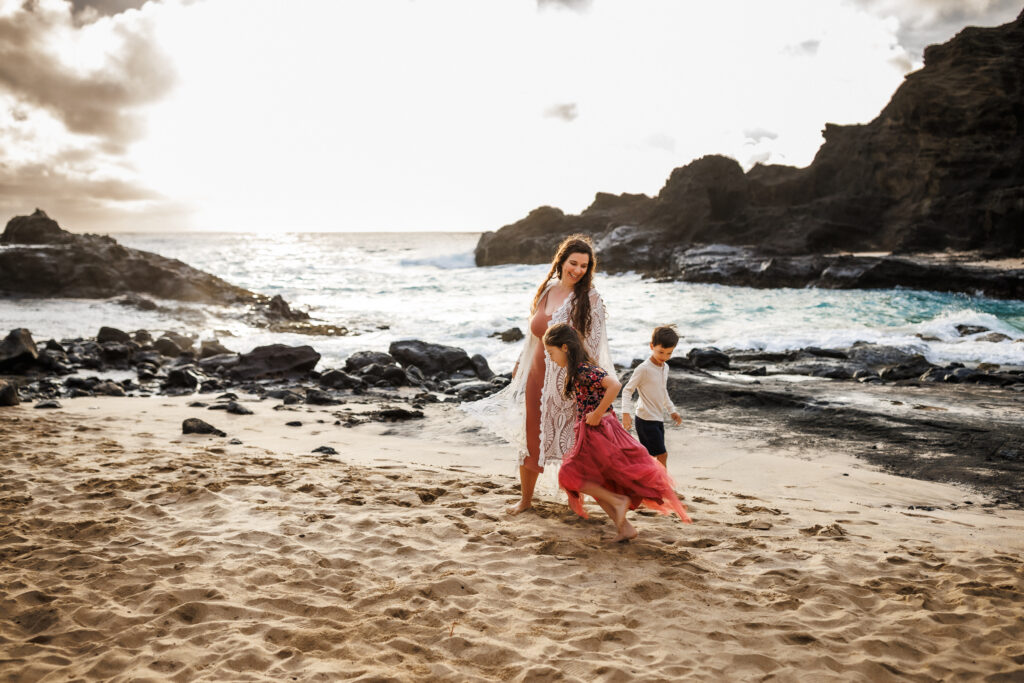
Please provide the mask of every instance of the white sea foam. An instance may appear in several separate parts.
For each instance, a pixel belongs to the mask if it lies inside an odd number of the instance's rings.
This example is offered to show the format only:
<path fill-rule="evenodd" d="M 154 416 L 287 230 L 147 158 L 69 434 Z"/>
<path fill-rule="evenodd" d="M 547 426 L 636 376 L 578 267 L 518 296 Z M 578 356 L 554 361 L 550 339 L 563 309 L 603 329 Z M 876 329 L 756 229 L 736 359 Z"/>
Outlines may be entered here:
<path fill-rule="evenodd" d="M 102 324 L 125 329 L 176 330 L 196 333 L 205 339 L 218 338 L 229 348 L 242 352 L 268 343 L 311 344 L 324 356 L 319 368 L 337 367 L 353 352 L 366 349 L 386 350 L 392 341 L 413 338 L 460 347 L 485 356 L 497 372 L 511 370 L 521 348 L 488 335 L 515 326 L 525 331 L 530 302 L 548 265 L 509 265 L 485 268 L 472 267 L 476 234 L 320 234 L 250 235 L 246 234 L 118 235 L 120 243 L 181 260 L 244 287 L 270 295 L 277 294 L 321 320 L 349 327 L 354 334 L 338 338 L 277 334 L 250 327 L 215 308 L 160 301 L 170 312 L 142 312 L 107 301 L 0 299 L 0 332 L 26 326 L 37 339 L 94 336 Z M 985 334 L 960 336 L 956 325 L 978 325 L 1015 339 L 1024 338 L 1024 301 L 999 301 L 956 294 L 902 290 L 757 289 L 644 280 L 636 274 L 598 275 L 595 280 L 609 313 L 609 339 L 614 361 L 624 364 L 647 354 L 650 331 L 657 324 L 674 322 L 683 336 L 677 354 L 696 346 L 781 351 L 810 346 L 841 347 L 860 341 L 891 345 L 923 353 L 933 362 L 965 361 L 1024 364 L 1024 343 L 979 341 Z"/>

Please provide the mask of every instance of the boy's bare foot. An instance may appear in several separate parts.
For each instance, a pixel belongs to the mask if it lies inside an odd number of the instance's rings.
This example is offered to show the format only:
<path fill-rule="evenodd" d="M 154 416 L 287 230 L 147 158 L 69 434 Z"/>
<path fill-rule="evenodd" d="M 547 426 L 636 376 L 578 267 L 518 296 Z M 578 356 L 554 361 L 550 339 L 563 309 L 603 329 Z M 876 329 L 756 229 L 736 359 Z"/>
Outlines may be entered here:
<path fill-rule="evenodd" d="M 506 511 L 507 514 L 513 516 L 525 511 L 532 507 L 532 502 L 530 501 L 521 500 L 517 505 L 507 508 Z"/>
<path fill-rule="evenodd" d="M 627 520 L 619 530 L 619 534 L 614 537 L 609 539 L 609 542 L 616 543 L 629 541 L 637 537 L 638 533 L 637 529 Z"/>

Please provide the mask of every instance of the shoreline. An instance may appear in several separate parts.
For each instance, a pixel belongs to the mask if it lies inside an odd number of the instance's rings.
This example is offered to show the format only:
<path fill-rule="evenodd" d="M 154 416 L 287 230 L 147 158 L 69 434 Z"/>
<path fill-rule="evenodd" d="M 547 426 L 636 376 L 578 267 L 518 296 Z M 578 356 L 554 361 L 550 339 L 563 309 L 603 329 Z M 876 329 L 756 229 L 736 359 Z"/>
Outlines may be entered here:
<path fill-rule="evenodd" d="M 1024 511 L 996 505 L 961 487 L 894 476 L 842 452 L 779 444 L 755 431 L 712 422 L 667 429 L 670 470 L 696 524 L 684 525 L 671 518 L 631 512 L 641 536 L 629 544 L 607 545 L 599 537 L 611 527 L 593 503 L 591 520 L 581 520 L 548 491 L 531 513 L 507 518 L 503 508 L 517 498 L 512 450 L 472 431 L 452 405 L 429 405 L 424 420 L 390 424 L 334 425 L 338 405 L 276 411 L 270 402 L 239 397 L 253 415 L 229 415 L 187 406 L 194 397 L 67 398 L 63 410 L 6 409 L 0 428 L 3 480 L 0 496 L 0 613 L 0 661 L 22 681 L 57 676 L 199 680 L 238 679 L 533 680 L 781 678 L 791 680 L 935 680 L 966 676 L 1013 678 L 1024 670 L 1021 624 Z M 200 417 L 227 431 L 226 437 L 181 434 L 183 417 Z M 332 446 L 338 454 L 312 453 L 320 445 Z"/>

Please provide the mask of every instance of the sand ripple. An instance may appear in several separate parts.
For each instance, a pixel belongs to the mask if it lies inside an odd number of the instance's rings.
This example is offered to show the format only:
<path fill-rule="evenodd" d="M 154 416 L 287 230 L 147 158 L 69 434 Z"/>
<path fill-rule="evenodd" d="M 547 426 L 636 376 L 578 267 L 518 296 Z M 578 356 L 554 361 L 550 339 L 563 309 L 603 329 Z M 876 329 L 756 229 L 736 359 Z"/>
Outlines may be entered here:
<path fill-rule="evenodd" d="M 938 544 L 920 535 L 897 542 L 872 538 L 873 524 L 844 513 L 821 513 L 815 523 L 793 519 L 783 500 L 754 505 L 747 496 L 707 487 L 687 501 L 696 524 L 686 527 L 669 518 L 642 516 L 640 542 L 609 547 L 599 540 L 603 519 L 580 520 L 560 503 L 539 503 L 535 513 L 508 519 L 501 510 L 517 496 L 512 478 L 487 479 L 454 469 L 352 466 L 344 457 L 297 457 L 196 440 L 155 448 L 132 448 L 70 415 L 21 412 L 0 422 L 0 672 L 7 681 L 87 679 L 200 681 L 245 680 L 447 680 L 580 681 L 685 680 L 915 681 L 1024 679 L 1024 571 L 1020 554 Z"/>

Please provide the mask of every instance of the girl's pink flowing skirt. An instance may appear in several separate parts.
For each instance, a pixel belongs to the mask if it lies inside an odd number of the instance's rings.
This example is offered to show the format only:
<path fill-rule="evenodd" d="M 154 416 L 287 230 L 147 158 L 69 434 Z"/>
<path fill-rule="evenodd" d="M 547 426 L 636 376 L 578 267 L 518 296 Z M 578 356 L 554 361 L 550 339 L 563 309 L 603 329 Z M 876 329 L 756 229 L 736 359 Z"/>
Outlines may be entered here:
<path fill-rule="evenodd" d="M 559 473 L 559 485 L 568 492 L 569 506 L 581 517 L 587 518 L 580 489 L 588 482 L 597 484 L 613 492 L 630 498 L 630 509 L 635 509 L 641 504 L 663 514 L 675 512 L 683 522 L 691 523 L 685 507 L 674 493 L 674 483 L 663 466 L 621 426 L 613 412 L 605 413 L 598 427 L 591 427 L 581 420 L 575 426 L 575 445 L 564 458 Z"/>

